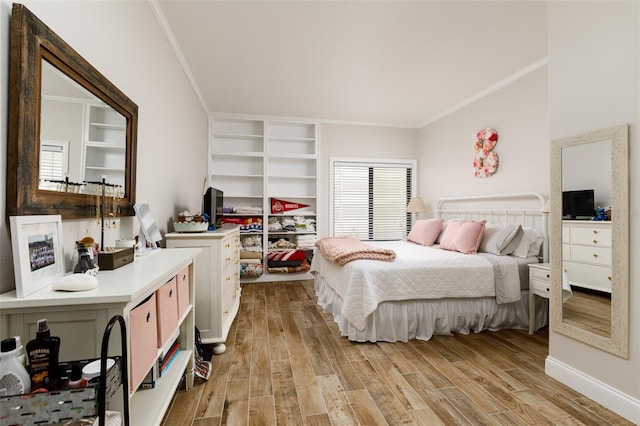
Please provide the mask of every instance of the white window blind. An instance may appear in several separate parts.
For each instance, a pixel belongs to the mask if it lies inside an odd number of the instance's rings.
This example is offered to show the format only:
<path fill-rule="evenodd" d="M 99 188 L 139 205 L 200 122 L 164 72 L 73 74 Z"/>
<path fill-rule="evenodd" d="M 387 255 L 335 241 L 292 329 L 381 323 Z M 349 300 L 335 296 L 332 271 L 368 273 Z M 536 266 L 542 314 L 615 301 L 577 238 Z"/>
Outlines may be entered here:
<path fill-rule="evenodd" d="M 67 172 L 67 163 L 66 159 L 68 142 L 64 141 L 43 141 L 41 142 L 40 159 L 40 174 L 41 188 L 55 187 L 55 184 L 51 183 L 51 181 L 59 181 L 64 180 Z"/>
<path fill-rule="evenodd" d="M 397 240 L 405 237 L 408 229 L 410 218 L 406 211 L 406 206 L 411 196 L 414 164 L 408 163 L 378 163 L 367 161 L 333 161 L 333 236 L 340 236 L 348 235 L 363 240 Z"/>

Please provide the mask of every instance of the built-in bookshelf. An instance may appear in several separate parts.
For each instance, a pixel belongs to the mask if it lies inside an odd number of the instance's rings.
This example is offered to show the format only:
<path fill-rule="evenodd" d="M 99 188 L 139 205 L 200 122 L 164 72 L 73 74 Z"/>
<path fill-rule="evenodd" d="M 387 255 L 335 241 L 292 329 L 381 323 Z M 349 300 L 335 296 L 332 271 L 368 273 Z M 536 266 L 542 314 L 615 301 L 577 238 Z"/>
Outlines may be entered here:
<path fill-rule="evenodd" d="M 216 117 L 210 117 L 210 155 L 209 184 L 224 192 L 225 218 L 241 225 L 241 240 L 244 249 L 261 252 L 264 272 L 261 276 L 253 278 L 243 278 L 243 281 L 272 281 L 311 278 L 310 273 L 269 273 L 267 255 L 277 241 L 291 242 L 289 250 L 306 250 L 312 254 L 316 232 L 315 223 L 318 204 L 318 127 L 316 122 L 269 119 Z M 306 206 L 287 210 L 272 210 L 272 203 L 276 199 L 294 206 Z"/>

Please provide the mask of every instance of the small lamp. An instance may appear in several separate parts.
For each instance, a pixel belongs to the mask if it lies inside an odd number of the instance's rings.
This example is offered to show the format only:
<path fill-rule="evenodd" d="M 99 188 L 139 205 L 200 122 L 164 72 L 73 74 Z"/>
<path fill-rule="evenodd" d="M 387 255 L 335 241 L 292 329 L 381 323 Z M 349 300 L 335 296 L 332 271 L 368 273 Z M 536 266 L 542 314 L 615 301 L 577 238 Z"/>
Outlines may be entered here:
<path fill-rule="evenodd" d="M 418 216 L 419 213 L 427 212 L 427 208 L 424 203 L 421 197 L 412 197 L 406 209 L 408 213 L 413 213 L 414 215 L 414 220 L 416 220 Z"/>

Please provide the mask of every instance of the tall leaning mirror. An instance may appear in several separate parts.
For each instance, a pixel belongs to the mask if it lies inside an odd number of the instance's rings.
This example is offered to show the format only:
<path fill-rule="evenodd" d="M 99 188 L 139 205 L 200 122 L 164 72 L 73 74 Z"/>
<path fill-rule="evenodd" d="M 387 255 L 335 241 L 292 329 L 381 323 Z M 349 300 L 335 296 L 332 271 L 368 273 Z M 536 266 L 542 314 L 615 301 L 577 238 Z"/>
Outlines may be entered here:
<path fill-rule="evenodd" d="M 137 105 L 133 102 L 47 26 L 21 4 L 13 4 L 11 21 L 7 189 L 7 216 L 16 215 L 61 214 L 64 219 L 89 217 L 96 214 L 96 199 L 104 189 L 109 198 L 110 214 L 132 215 L 135 200 Z"/>
<path fill-rule="evenodd" d="M 551 171 L 552 175 L 550 227 L 552 280 L 551 325 L 553 331 L 624 358 L 628 358 L 629 301 L 629 202 L 628 125 L 622 124 L 552 141 Z"/>

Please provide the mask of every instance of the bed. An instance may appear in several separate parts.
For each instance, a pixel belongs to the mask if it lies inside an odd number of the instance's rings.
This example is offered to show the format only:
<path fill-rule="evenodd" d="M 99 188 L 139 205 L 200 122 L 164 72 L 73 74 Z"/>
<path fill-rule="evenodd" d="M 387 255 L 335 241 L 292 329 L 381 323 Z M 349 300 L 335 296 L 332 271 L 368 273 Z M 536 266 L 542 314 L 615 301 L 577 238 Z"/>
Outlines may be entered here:
<path fill-rule="evenodd" d="M 434 335 L 446 335 L 504 329 L 529 329 L 528 282 L 528 264 L 547 261 L 548 245 L 547 213 L 543 211 L 546 199 L 537 193 L 514 194 L 448 198 L 438 200 L 436 204 L 436 220 L 424 221 L 432 225 L 439 220 L 446 225 L 437 231 L 438 239 L 432 244 L 423 244 L 405 240 L 366 242 L 367 250 L 380 254 L 393 253 L 392 258 L 380 260 L 375 256 L 352 259 L 333 255 L 327 247 L 335 248 L 340 246 L 323 246 L 321 241 L 332 244 L 348 244 L 349 237 L 321 239 L 311 265 L 318 304 L 327 312 L 331 313 L 343 336 L 357 342 L 428 340 Z M 448 227 L 467 225 L 475 226 L 484 222 L 480 239 L 489 242 L 491 229 L 519 229 L 520 239 L 511 241 L 518 246 L 519 256 L 512 251 L 508 256 L 487 248 L 471 255 L 450 248 L 450 238 L 444 237 Z M 548 324 L 548 299 L 536 298 L 536 329 Z M 534 243 L 526 246 L 523 229 L 528 237 L 535 236 Z"/>

